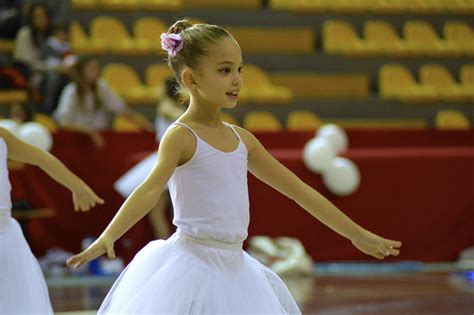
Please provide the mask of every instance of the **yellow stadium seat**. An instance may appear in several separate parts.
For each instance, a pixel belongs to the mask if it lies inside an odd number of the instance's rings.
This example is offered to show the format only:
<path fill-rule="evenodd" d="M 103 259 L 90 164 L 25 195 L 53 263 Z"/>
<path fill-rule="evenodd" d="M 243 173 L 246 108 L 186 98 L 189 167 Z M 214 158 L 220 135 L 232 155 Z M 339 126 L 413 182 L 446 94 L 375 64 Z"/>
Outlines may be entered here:
<path fill-rule="evenodd" d="M 244 118 L 243 125 L 244 128 L 250 131 L 263 132 L 276 132 L 281 130 L 282 126 L 276 117 L 272 113 L 264 111 L 254 111 L 246 114 Z"/>
<path fill-rule="evenodd" d="M 133 29 L 134 31 L 135 40 L 138 46 L 146 48 L 155 51 L 160 51 L 161 47 L 160 36 L 162 32 L 167 32 L 168 28 L 163 21 L 153 17 L 141 17 L 135 21 Z"/>
<path fill-rule="evenodd" d="M 447 12 L 447 1 L 441 0 L 411 0 L 410 6 L 411 10 L 414 14 L 431 14 L 429 15 L 445 13 Z"/>
<path fill-rule="evenodd" d="M 347 21 L 341 20 L 328 20 L 323 24 L 322 31 L 322 40 L 324 51 L 331 54 L 339 54 L 355 56 L 371 56 L 380 54 L 380 51 L 374 43 L 360 39 L 351 25 Z"/>
<path fill-rule="evenodd" d="M 440 65 L 436 64 L 424 64 L 420 69 L 420 81 L 423 85 L 430 86 L 436 89 L 438 94 L 442 100 L 458 102 L 462 102 L 466 101 L 469 97 L 468 90 L 463 88 L 463 86 L 457 83 L 446 68 Z"/>
<path fill-rule="evenodd" d="M 470 129 L 471 127 L 469 120 L 461 111 L 455 110 L 441 110 L 436 114 L 435 121 L 435 127 L 438 129 L 459 129 L 463 130 Z"/>
<path fill-rule="evenodd" d="M 145 82 L 149 91 L 149 93 L 154 95 L 158 95 L 159 88 L 167 78 L 173 75 L 171 70 L 167 64 L 152 64 L 147 67 L 145 73 Z"/>
<path fill-rule="evenodd" d="M 460 83 L 462 88 L 468 95 L 470 101 L 474 101 L 474 64 L 466 64 L 461 67 L 459 76 L 460 78 Z"/>
<path fill-rule="evenodd" d="M 247 53 L 257 53 L 298 54 L 309 54 L 314 53 L 314 47 L 315 35 L 313 30 L 309 28 L 277 28 L 247 27 L 228 27 L 229 30 L 238 42 L 242 50 Z"/>
<path fill-rule="evenodd" d="M 127 119 L 121 115 L 116 115 L 114 118 L 112 126 L 113 131 L 120 132 L 139 132 L 143 130 L 143 129 L 138 123 L 130 121 L 131 120 Z"/>
<path fill-rule="evenodd" d="M 72 21 L 70 28 L 70 37 L 72 49 L 75 53 L 79 55 L 84 54 L 91 54 L 100 55 L 104 54 L 107 50 L 104 42 L 100 40 L 94 40 L 89 38 L 81 26 L 77 21 Z"/>
<path fill-rule="evenodd" d="M 239 100 L 243 102 L 253 102 L 259 104 L 290 104 L 293 100 L 293 93 L 288 87 L 273 85 L 265 72 L 259 67 L 252 65 L 246 65 L 243 71 L 244 86 L 239 95 Z"/>
<path fill-rule="evenodd" d="M 365 74 L 351 73 L 344 74 L 310 73 L 304 72 L 300 73 L 287 72 L 283 73 L 277 73 L 271 74 L 271 79 L 274 84 L 288 87 L 293 93 L 295 99 L 302 100 L 327 99 L 367 98 L 370 94 L 370 80 L 369 75 Z"/>
<path fill-rule="evenodd" d="M 94 40 L 103 42 L 106 46 L 116 54 L 133 55 L 138 55 L 146 53 L 149 53 L 149 50 L 142 47 L 137 46 L 134 40 L 130 36 L 125 26 L 118 18 L 105 16 L 98 16 L 91 21 L 91 38 Z"/>
<path fill-rule="evenodd" d="M 366 12 L 368 8 L 366 1 L 362 0 L 332 0 L 330 1 L 326 1 L 326 4 L 329 11 L 332 11 L 337 13 L 348 14 L 362 14 Z"/>
<path fill-rule="evenodd" d="M 427 121 L 423 119 L 358 119 L 351 118 L 353 119 L 332 119 L 324 120 L 322 124 L 336 124 L 344 129 L 348 129 L 352 128 L 357 129 L 366 129 L 370 128 L 381 129 L 424 129 L 428 127 Z"/>
<path fill-rule="evenodd" d="M 71 7 L 76 10 L 92 10 L 97 8 L 97 0 L 71 0 Z"/>
<path fill-rule="evenodd" d="M 320 127 L 322 123 L 320 119 L 313 112 L 309 111 L 293 111 L 288 114 L 286 122 L 286 128 L 291 131 L 315 131 Z"/>
<path fill-rule="evenodd" d="M 239 125 L 237 120 L 230 114 L 225 112 L 221 112 L 221 120 L 230 124 L 235 125 Z"/>
<path fill-rule="evenodd" d="M 286 0 L 270 0 L 268 6 L 273 10 L 288 10 L 292 9 L 293 6 L 291 5 L 295 2 L 300 2 L 302 1 Z"/>
<path fill-rule="evenodd" d="M 474 56 L 474 34 L 469 24 L 465 22 L 459 21 L 446 21 L 443 26 L 443 36 L 445 41 L 451 45 L 457 47 L 461 51 L 470 56 Z"/>
<path fill-rule="evenodd" d="M 126 100 L 130 104 L 134 104 L 155 105 L 158 99 L 157 95 L 150 92 L 150 91 L 147 87 L 143 85 L 138 75 L 130 66 L 123 64 L 107 64 L 103 69 L 103 76 L 104 78 L 112 89 Z"/>
<path fill-rule="evenodd" d="M 233 8 L 246 9 L 259 9 L 263 6 L 260 0 L 224 0 L 226 1 L 218 0 L 183 0 L 183 6 L 187 8 L 214 8 L 223 9 L 221 8 L 229 9 Z"/>
<path fill-rule="evenodd" d="M 410 0 L 373 0 L 370 4 L 370 11 L 377 14 L 403 14 L 408 12 L 410 8 Z"/>
<path fill-rule="evenodd" d="M 182 9 L 183 7 L 183 0 L 141 0 L 140 3 L 142 9 L 146 10 L 161 11 L 178 11 Z"/>
<path fill-rule="evenodd" d="M 58 129 L 57 123 L 56 123 L 54 119 L 47 115 L 40 113 L 35 113 L 33 119 L 33 121 L 38 123 L 44 126 L 45 127 L 52 133 L 56 132 Z"/>
<path fill-rule="evenodd" d="M 462 66 L 460 70 L 460 78 L 461 84 L 466 86 L 470 86 L 474 87 L 474 64 L 466 64 Z"/>
<path fill-rule="evenodd" d="M 474 1 L 466 0 L 446 0 L 449 11 L 450 11 L 454 14 L 463 15 L 473 15 L 474 13 Z"/>
<path fill-rule="evenodd" d="M 392 25 L 385 21 L 381 20 L 370 20 L 364 23 L 364 37 L 366 41 L 371 43 L 376 47 L 377 51 L 383 52 L 387 55 L 394 56 L 409 56 L 416 55 L 416 50 L 412 49 L 405 41 L 400 38 L 395 30 Z"/>
<path fill-rule="evenodd" d="M 389 99 L 395 99 L 407 102 L 436 102 L 439 98 L 436 89 L 430 86 L 424 86 L 417 83 L 409 71 L 405 66 L 397 64 L 384 64 L 379 71 L 379 93 L 382 98 Z"/>
<path fill-rule="evenodd" d="M 407 43 L 413 47 L 417 51 L 426 55 L 433 56 L 457 56 L 462 54 L 463 52 L 457 47 L 451 43 L 444 41 L 440 39 L 431 25 L 425 21 L 419 20 L 414 20 L 405 22 L 403 29 L 404 36 Z"/>
<path fill-rule="evenodd" d="M 133 10 L 137 10 L 139 7 L 139 0 L 98 0 L 101 7 L 102 8 L 106 10 L 124 10 L 128 11 Z"/>

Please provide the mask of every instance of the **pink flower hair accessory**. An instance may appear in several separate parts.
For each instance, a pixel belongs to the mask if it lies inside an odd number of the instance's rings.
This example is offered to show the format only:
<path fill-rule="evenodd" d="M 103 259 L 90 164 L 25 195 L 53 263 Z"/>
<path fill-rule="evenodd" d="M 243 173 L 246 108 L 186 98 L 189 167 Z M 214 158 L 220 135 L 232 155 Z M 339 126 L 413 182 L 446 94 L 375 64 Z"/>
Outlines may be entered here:
<path fill-rule="evenodd" d="M 162 33 L 160 39 L 161 37 L 161 43 L 162 49 L 166 50 L 171 57 L 175 57 L 179 51 L 183 48 L 184 42 L 182 38 L 179 34 L 172 34 Z"/>

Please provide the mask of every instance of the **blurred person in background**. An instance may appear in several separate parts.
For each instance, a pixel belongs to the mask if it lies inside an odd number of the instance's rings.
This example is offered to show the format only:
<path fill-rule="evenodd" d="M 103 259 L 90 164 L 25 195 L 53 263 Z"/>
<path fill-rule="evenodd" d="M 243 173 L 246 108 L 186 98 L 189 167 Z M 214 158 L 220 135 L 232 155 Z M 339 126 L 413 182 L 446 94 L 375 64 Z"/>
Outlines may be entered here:
<path fill-rule="evenodd" d="M 153 130 L 153 125 L 142 115 L 128 108 L 123 100 L 116 95 L 101 78 L 101 67 L 98 60 L 92 56 L 80 56 L 73 68 L 73 82 L 69 83 L 63 90 L 61 94 L 59 104 L 53 115 L 61 127 L 85 133 L 90 136 L 95 146 L 99 149 L 105 147 L 105 141 L 99 131 L 111 128 L 114 115 L 118 114 L 148 130 Z"/>

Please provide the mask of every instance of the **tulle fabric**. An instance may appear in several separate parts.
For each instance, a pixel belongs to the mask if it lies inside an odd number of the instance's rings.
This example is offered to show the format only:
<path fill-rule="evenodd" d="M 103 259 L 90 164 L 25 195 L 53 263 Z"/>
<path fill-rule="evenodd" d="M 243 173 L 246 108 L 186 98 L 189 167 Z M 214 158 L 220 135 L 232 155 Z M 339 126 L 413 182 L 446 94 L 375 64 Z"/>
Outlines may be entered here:
<path fill-rule="evenodd" d="M 243 251 L 240 244 L 231 244 L 215 241 L 198 240 L 178 232 L 166 241 L 160 240 L 151 242 L 138 253 L 113 286 L 99 310 L 98 314 L 301 314 L 297 305 L 283 282 L 276 274 Z"/>
<path fill-rule="evenodd" d="M 44 278 L 42 271 L 36 259 L 32 253 L 25 239 L 21 229 L 17 221 L 10 217 L 3 216 L 0 220 L 0 314 L 53 314 L 47 287 Z"/>

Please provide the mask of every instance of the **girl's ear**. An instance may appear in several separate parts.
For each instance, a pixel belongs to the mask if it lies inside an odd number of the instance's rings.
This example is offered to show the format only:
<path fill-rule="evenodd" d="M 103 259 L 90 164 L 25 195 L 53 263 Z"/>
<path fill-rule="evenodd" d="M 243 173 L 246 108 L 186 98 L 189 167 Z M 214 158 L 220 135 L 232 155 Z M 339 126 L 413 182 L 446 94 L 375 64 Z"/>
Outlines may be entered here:
<path fill-rule="evenodd" d="M 187 88 L 191 90 L 195 89 L 197 86 L 196 78 L 195 74 L 192 69 L 188 68 L 185 68 L 182 73 L 182 81 Z"/>

